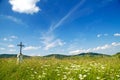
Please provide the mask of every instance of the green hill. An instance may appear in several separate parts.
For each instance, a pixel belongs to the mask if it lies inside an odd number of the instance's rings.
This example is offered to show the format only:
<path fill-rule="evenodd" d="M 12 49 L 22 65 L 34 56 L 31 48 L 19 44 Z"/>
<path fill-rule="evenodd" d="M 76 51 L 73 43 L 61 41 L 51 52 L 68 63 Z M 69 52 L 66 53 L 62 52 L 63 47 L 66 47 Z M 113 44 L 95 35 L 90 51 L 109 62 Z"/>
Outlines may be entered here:
<path fill-rule="evenodd" d="M 60 59 L 67 57 L 71 57 L 70 56 L 59 54 L 49 54 L 51 55 L 47 55 L 43 57 L 52 57 Z"/>
<path fill-rule="evenodd" d="M 97 56 L 110 56 L 110 55 L 98 53 L 89 52 L 87 53 L 81 53 L 74 56 L 88 56 L 92 57 Z"/>
<path fill-rule="evenodd" d="M 13 57 L 13 58 L 17 57 L 17 54 L 0 54 L 0 58 L 9 58 Z M 29 57 L 31 56 L 23 55 L 25 57 Z"/>

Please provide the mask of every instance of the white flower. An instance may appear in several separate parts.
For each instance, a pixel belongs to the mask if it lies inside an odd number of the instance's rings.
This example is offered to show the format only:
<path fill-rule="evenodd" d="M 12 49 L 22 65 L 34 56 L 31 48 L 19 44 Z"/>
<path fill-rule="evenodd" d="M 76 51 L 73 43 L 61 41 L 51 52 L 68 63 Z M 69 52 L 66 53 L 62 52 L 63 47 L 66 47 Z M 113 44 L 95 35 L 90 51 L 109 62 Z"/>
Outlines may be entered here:
<path fill-rule="evenodd" d="M 39 75 L 38 78 L 39 80 L 41 77 L 41 75 Z"/>
<path fill-rule="evenodd" d="M 82 74 L 79 74 L 79 79 L 81 80 L 85 79 L 84 78 Z"/>
<path fill-rule="evenodd" d="M 84 72 L 88 72 L 90 70 L 85 69 Z"/>
<path fill-rule="evenodd" d="M 35 74 L 38 74 L 36 73 L 38 72 L 34 71 Z"/>
<path fill-rule="evenodd" d="M 70 68 L 66 67 L 64 68 L 67 70 Z"/>
<path fill-rule="evenodd" d="M 105 69 L 105 66 L 103 65 L 101 65 L 101 69 Z"/>
<path fill-rule="evenodd" d="M 120 76 L 120 75 L 117 75 L 115 76 L 119 78 Z"/>
<path fill-rule="evenodd" d="M 72 78 L 68 78 L 68 80 L 75 80 Z"/>
<path fill-rule="evenodd" d="M 60 76 L 60 74 L 57 74 L 57 76 Z"/>
<path fill-rule="evenodd" d="M 97 80 L 101 79 L 99 78 L 101 77 L 96 77 Z"/>
<path fill-rule="evenodd" d="M 83 75 L 84 79 L 87 75 Z"/>
<path fill-rule="evenodd" d="M 32 67 L 31 70 L 34 70 Z"/>
<path fill-rule="evenodd" d="M 63 79 L 67 79 L 67 76 L 65 75 L 64 74 Z"/>

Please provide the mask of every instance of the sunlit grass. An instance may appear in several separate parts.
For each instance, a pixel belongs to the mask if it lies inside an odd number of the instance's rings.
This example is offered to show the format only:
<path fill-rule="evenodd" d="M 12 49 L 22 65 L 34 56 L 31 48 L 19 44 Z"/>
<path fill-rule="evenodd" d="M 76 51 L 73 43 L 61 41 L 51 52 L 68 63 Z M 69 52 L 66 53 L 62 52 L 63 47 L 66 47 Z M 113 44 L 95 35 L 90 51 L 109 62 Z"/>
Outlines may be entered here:
<path fill-rule="evenodd" d="M 37 58 L 33 57 L 35 58 L 25 58 L 21 65 L 16 63 L 16 58 L 12 58 L 0 59 L 0 80 L 120 80 L 120 59 L 116 57 L 85 57 L 67 58 L 62 59 L 50 58 Z"/>

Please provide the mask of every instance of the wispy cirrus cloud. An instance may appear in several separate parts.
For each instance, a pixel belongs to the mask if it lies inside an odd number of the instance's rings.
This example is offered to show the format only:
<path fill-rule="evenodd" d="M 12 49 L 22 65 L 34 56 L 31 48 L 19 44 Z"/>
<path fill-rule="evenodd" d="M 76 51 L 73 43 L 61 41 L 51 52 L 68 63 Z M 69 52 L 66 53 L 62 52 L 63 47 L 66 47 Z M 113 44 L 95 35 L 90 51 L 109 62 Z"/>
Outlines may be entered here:
<path fill-rule="evenodd" d="M 56 38 L 55 37 L 52 33 L 49 34 L 43 34 L 41 38 L 40 37 L 42 44 L 43 42 L 44 48 L 44 50 L 48 50 L 55 47 L 60 46 L 62 46 L 66 43 L 64 42 L 60 39 Z"/>
<path fill-rule="evenodd" d="M 57 39 L 54 41 L 46 44 L 46 45 L 44 49 L 46 50 L 50 50 L 48 49 L 53 48 L 59 46 L 64 46 L 62 45 L 66 44 L 59 39 Z"/>
<path fill-rule="evenodd" d="M 53 31 L 65 22 L 75 11 L 85 3 L 85 0 L 81 0 L 78 4 L 73 7 L 65 16 L 58 21 L 55 25 L 51 25 L 50 30 L 51 31 Z"/>
<path fill-rule="evenodd" d="M 50 30 L 51 31 L 53 31 L 57 28 L 61 26 L 59 25 L 62 25 L 71 15 L 75 13 L 75 11 L 76 11 L 83 6 L 85 6 L 83 5 L 87 2 L 90 2 L 86 0 L 80 0 L 80 2 L 73 7 L 69 12 L 56 23 L 51 25 Z M 105 0 L 99 1 L 100 0 L 97 1 L 98 3 L 97 7 L 96 4 L 86 7 L 81 9 L 79 15 L 76 16 L 78 17 L 79 16 L 80 17 L 84 15 L 88 15 L 94 12 L 98 9 L 103 7 L 114 1 L 115 0 Z M 99 6 L 98 7 L 98 5 L 99 5 Z M 92 7 L 91 8 L 91 6 L 92 6 Z"/>
<path fill-rule="evenodd" d="M 0 16 L 5 18 L 6 19 L 10 20 L 15 23 L 20 24 L 25 26 L 29 26 L 20 19 L 10 15 L 6 15 L 0 14 Z"/>
<path fill-rule="evenodd" d="M 54 34 L 53 35 L 54 30 L 58 28 L 59 26 L 60 28 L 60 24 L 61 25 L 74 13 L 78 8 L 84 4 L 85 0 L 81 0 L 78 4 L 73 7 L 67 14 L 56 23 L 51 25 L 49 29 L 49 30 L 44 33 L 42 33 L 41 41 L 44 45 L 44 50 L 48 50 L 55 47 L 60 46 L 62 46 L 66 43 L 64 41 L 58 38 L 56 38 Z"/>
<path fill-rule="evenodd" d="M 15 17 L 8 15 L 4 15 L 0 14 L 0 16 L 1 16 L 12 21 L 16 23 L 21 23 L 23 22 L 19 19 Z"/>
<path fill-rule="evenodd" d="M 8 15 L 4 16 L 8 19 L 9 19 L 16 23 L 22 24 L 23 22 L 19 19 L 15 17 Z"/>
<path fill-rule="evenodd" d="M 40 9 L 36 4 L 41 0 L 9 0 L 9 2 L 12 6 L 12 10 L 16 12 L 28 14 L 31 14 L 36 13 L 40 11 Z"/>

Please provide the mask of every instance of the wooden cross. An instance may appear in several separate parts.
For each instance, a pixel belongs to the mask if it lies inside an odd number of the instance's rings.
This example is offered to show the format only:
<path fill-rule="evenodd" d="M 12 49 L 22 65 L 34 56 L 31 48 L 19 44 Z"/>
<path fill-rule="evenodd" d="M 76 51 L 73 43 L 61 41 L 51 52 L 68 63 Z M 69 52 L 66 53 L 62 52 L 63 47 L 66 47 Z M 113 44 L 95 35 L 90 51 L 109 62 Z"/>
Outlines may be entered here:
<path fill-rule="evenodd" d="M 21 41 L 20 44 L 16 45 L 19 46 L 20 46 L 20 54 L 22 54 L 22 47 L 24 47 L 24 46 Z"/>

